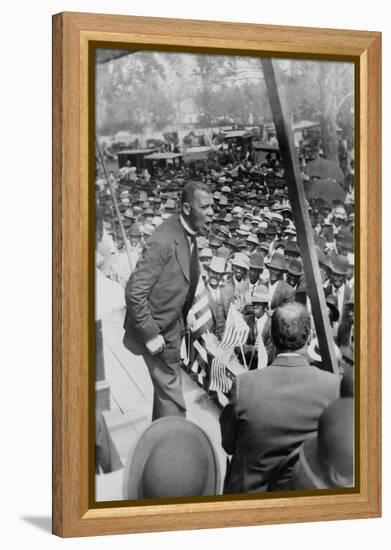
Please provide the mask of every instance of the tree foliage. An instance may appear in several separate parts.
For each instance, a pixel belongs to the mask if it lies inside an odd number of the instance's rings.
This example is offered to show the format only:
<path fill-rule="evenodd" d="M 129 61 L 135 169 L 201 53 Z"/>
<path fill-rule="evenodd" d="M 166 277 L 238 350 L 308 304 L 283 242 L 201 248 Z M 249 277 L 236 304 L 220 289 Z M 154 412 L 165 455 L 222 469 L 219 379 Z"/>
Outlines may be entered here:
<path fill-rule="evenodd" d="M 100 134 L 112 135 L 121 130 L 135 133 L 160 131 L 173 127 L 178 128 L 185 127 L 184 105 L 193 105 L 196 125 L 207 127 L 215 126 L 227 121 L 236 125 L 258 124 L 272 122 L 272 118 L 260 61 L 256 57 L 220 56 L 147 52 L 135 53 L 107 63 L 97 66 L 96 84 L 97 110 L 97 128 Z M 281 60 L 279 64 L 289 106 L 294 120 L 313 120 L 321 122 L 322 138 L 327 155 L 332 159 L 336 154 L 336 133 L 338 125 L 353 135 L 353 65 L 345 63 L 317 62 L 300 60 Z"/>

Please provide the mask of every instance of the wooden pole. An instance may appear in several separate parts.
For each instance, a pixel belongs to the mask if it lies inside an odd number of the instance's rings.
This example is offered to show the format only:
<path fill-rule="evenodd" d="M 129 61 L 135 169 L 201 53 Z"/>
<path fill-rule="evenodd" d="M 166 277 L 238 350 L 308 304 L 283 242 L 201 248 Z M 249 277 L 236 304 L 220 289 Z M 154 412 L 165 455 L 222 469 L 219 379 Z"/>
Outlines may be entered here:
<path fill-rule="evenodd" d="M 135 266 L 133 264 L 131 254 L 130 246 L 123 224 L 119 208 L 117 199 L 115 195 L 114 189 L 110 180 L 108 176 L 106 167 L 102 153 L 97 138 L 95 138 L 97 151 L 98 153 L 99 159 L 103 169 L 106 181 L 109 187 L 112 198 L 115 211 L 120 228 L 121 232 L 123 238 L 128 259 L 130 268 L 130 272 L 134 271 Z"/>
<path fill-rule="evenodd" d="M 289 112 L 284 94 L 283 86 L 278 82 L 277 63 L 269 58 L 263 58 L 261 61 L 270 104 L 277 135 L 284 171 L 284 175 L 287 182 L 289 199 L 291 204 L 293 219 L 296 226 L 298 243 L 302 256 L 304 267 L 305 277 L 318 339 L 323 364 L 326 369 L 335 373 L 339 372 L 334 348 L 334 344 L 322 282 L 315 247 L 313 231 L 309 217 L 308 208 L 295 147 Z"/>

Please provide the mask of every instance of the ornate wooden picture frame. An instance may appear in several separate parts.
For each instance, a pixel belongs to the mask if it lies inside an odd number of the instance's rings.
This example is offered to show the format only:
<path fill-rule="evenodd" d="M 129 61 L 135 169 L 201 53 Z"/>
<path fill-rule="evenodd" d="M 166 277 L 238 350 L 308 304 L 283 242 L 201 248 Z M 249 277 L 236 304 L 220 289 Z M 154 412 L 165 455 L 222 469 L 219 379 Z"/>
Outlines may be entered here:
<path fill-rule="evenodd" d="M 268 26 L 260 25 L 74 13 L 61 13 L 53 17 L 53 379 L 53 533 L 64 537 L 224 527 L 356 518 L 378 517 L 381 513 L 381 233 L 381 34 L 376 32 Z M 94 227 L 92 214 L 91 173 L 94 166 L 94 139 L 91 135 L 91 101 L 89 77 L 93 60 L 91 52 L 96 44 L 101 48 L 127 47 L 135 49 L 234 54 L 257 56 L 351 61 L 355 66 L 356 154 L 356 279 L 359 283 L 356 317 L 356 397 L 357 436 L 356 441 L 356 483 L 354 490 L 320 491 L 310 493 L 223 496 L 218 498 L 199 498 L 188 502 L 143 504 L 135 506 L 93 502 L 91 488 L 94 478 L 91 468 L 91 440 L 94 427 L 94 386 L 90 377 L 95 360 L 91 266 L 94 261 L 93 243 Z"/>

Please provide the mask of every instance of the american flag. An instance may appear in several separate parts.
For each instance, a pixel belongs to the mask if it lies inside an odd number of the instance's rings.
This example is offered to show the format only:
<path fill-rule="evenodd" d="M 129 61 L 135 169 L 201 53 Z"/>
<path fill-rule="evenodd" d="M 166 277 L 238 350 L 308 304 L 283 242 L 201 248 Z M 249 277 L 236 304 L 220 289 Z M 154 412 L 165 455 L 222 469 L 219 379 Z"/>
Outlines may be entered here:
<path fill-rule="evenodd" d="M 191 344 L 194 350 L 193 354 L 188 348 L 188 364 L 190 361 L 192 357 L 191 371 L 196 374 L 200 385 L 203 385 L 203 381 L 206 375 L 206 371 L 208 364 L 208 357 L 204 337 L 209 331 L 213 325 L 212 314 L 209 305 L 208 298 L 202 278 L 200 275 L 193 303 L 188 315 L 188 320 L 191 319 L 192 321 L 190 325 L 191 335 Z"/>
<path fill-rule="evenodd" d="M 210 384 L 209 390 L 226 393 L 231 389 L 232 381 L 227 375 L 227 370 L 234 348 L 238 346 L 243 346 L 247 340 L 249 331 L 249 327 L 233 304 L 231 304 L 228 313 L 224 332 L 222 340 L 218 347 L 214 358 L 211 365 Z"/>
<path fill-rule="evenodd" d="M 231 304 L 228 313 L 224 332 L 222 340 L 220 346 L 222 349 L 227 348 L 231 349 L 238 346 L 242 346 L 246 343 L 248 336 L 249 331 L 249 327 L 233 304 Z"/>
<path fill-rule="evenodd" d="M 229 362 L 231 355 L 231 350 L 225 350 L 229 352 L 228 356 L 220 347 L 220 353 L 212 360 L 211 367 L 210 383 L 209 390 L 219 392 L 226 393 L 230 390 L 232 386 L 232 382 L 231 378 L 227 375 L 227 371 Z"/>

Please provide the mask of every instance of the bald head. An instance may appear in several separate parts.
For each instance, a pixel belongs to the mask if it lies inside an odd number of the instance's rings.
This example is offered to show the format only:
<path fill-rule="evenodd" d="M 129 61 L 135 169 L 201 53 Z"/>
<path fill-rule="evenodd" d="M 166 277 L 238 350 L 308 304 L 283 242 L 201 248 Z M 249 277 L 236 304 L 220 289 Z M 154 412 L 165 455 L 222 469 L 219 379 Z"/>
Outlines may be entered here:
<path fill-rule="evenodd" d="M 271 332 L 273 341 L 279 352 L 290 351 L 295 351 L 303 348 L 308 341 L 310 333 L 311 324 L 309 314 L 305 306 L 297 302 L 291 302 L 283 305 L 275 309 L 272 318 Z"/>

